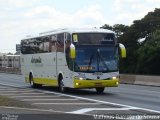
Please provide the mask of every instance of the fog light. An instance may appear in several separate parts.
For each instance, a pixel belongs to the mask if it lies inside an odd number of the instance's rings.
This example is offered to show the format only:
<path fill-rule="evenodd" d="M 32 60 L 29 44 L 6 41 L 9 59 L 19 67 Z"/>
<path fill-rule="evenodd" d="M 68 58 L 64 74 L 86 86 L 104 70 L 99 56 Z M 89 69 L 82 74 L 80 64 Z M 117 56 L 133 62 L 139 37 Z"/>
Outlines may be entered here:
<path fill-rule="evenodd" d="M 120 82 L 116 82 L 116 85 L 120 84 L 118 83 Z"/>
<path fill-rule="evenodd" d="M 76 83 L 76 86 L 79 86 L 79 83 Z"/>

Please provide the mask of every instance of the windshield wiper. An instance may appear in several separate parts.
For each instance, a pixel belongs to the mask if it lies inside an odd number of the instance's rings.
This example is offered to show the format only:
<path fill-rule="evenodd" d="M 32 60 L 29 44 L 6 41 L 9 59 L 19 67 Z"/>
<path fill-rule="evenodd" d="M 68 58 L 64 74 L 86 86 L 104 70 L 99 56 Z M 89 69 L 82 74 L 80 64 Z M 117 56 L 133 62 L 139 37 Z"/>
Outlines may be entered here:
<path fill-rule="evenodd" d="M 89 68 L 91 65 L 94 57 L 94 53 L 90 58 L 90 60 L 88 66 L 88 70 L 87 71 L 91 70 Z"/>
<path fill-rule="evenodd" d="M 100 59 L 101 60 L 103 64 L 106 68 L 108 71 L 109 69 L 109 68 L 105 62 L 105 61 L 101 55 L 100 56 L 100 51 L 101 50 L 97 49 L 97 55 L 99 60 Z M 99 65 L 100 61 L 98 60 L 98 72 L 99 70 Z"/>
<path fill-rule="evenodd" d="M 97 48 L 97 52 L 90 57 L 90 60 L 88 65 L 88 70 L 86 71 L 90 71 L 92 69 L 89 69 L 89 68 L 91 65 L 93 61 L 93 59 L 95 56 L 96 54 L 97 58 L 97 67 L 99 72 L 99 65 L 101 60 L 103 64 L 108 71 L 109 69 L 109 68 L 105 62 L 105 61 L 100 54 L 100 50 L 98 49 Z"/>

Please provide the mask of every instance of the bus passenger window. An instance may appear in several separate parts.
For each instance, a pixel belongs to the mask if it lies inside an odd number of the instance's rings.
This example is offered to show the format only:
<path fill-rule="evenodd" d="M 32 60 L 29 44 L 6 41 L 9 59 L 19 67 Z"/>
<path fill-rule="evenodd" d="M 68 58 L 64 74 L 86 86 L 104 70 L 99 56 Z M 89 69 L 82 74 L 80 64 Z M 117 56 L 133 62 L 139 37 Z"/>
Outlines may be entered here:
<path fill-rule="evenodd" d="M 64 33 L 60 34 L 58 34 L 57 39 L 56 45 L 57 47 L 57 52 L 64 52 Z"/>

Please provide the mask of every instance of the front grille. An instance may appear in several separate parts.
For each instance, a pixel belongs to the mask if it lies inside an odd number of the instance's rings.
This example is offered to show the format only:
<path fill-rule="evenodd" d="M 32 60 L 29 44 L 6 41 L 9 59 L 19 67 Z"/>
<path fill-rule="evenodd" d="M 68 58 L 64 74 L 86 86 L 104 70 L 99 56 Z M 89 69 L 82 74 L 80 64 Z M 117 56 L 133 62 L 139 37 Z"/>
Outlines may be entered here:
<path fill-rule="evenodd" d="M 86 80 L 99 80 L 97 79 L 92 79 L 86 78 Z M 106 78 L 108 79 L 98 79 L 101 80 L 110 80 L 110 78 Z"/>

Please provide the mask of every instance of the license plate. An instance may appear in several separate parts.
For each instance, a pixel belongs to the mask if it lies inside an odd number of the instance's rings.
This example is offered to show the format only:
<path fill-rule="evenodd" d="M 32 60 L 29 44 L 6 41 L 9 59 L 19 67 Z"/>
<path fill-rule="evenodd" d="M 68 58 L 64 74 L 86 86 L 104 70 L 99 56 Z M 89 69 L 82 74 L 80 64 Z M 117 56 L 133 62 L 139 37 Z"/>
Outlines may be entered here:
<path fill-rule="evenodd" d="M 98 87 L 102 87 L 102 83 L 95 83 L 95 86 Z"/>

